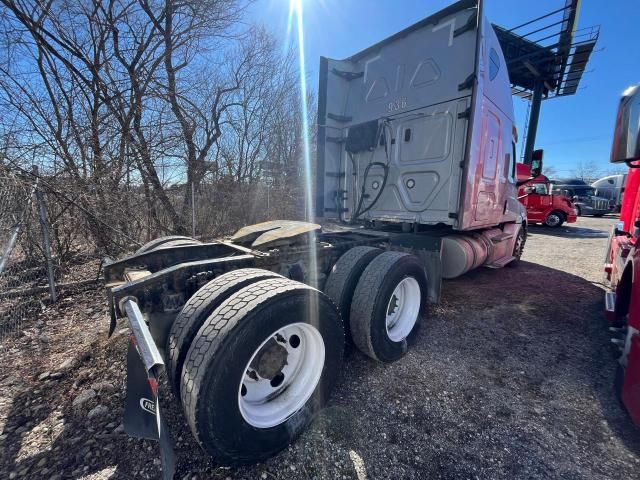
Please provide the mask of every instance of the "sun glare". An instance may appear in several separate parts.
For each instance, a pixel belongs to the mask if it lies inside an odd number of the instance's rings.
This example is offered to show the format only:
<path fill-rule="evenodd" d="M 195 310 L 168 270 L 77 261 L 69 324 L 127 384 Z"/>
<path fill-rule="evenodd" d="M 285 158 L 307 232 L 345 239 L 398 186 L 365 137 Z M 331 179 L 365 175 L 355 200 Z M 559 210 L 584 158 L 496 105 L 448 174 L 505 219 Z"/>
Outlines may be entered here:
<path fill-rule="evenodd" d="M 308 99 L 307 91 L 304 43 L 303 12 L 303 4 L 302 0 L 290 0 L 289 9 L 289 16 L 287 38 L 293 29 L 294 15 L 297 41 L 299 65 L 300 97 L 300 104 L 302 120 L 301 125 L 301 137 L 303 144 L 303 162 L 305 214 L 306 221 L 310 222 L 314 222 L 315 217 L 314 212 L 314 206 L 310 152 Z M 311 272 L 317 272 L 317 257 L 315 249 L 313 247 L 309 249 L 309 267 Z M 309 317 L 317 319 L 318 312 L 317 305 L 309 304 Z M 317 279 L 314 273 L 309 283 L 313 286 L 317 288 Z"/>
<path fill-rule="evenodd" d="M 287 36 L 289 36 L 295 22 L 298 51 L 300 83 L 300 100 L 302 119 L 302 133 L 303 149 L 305 204 L 305 212 L 306 220 L 312 222 L 314 218 L 313 200 L 311 178 L 312 180 L 311 169 L 309 127 L 307 96 L 306 69 L 305 63 L 304 40 L 303 15 L 303 4 L 302 0 L 290 0 L 289 7 L 289 15 Z"/>

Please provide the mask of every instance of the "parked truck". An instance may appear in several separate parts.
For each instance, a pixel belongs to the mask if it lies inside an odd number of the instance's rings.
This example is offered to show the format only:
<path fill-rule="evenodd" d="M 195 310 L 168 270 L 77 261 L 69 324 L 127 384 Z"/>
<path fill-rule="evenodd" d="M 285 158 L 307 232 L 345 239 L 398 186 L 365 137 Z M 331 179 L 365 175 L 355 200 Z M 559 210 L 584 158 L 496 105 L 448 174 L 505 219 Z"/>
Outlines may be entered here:
<path fill-rule="evenodd" d="M 591 185 L 595 190 L 595 194 L 599 197 L 608 199 L 611 207 L 614 213 L 619 213 L 621 209 L 622 201 L 626 179 L 626 174 L 617 174 L 615 175 L 609 175 L 595 181 Z"/>
<path fill-rule="evenodd" d="M 589 215 L 600 217 L 613 212 L 613 208 L 610 199 L 599 196 L 594 188 L 582 179 L 573 178 L 569 179 L 555 179 L 551 180 L 551 193 L 571 198 L 575 206 L 576 212 L 578 216 Z"/>
<path fill-rule="evenodd" d="M 509 77 L 499 41 L 476 0 L 463 0 L 344 60 L 320 59 L 315 207 L 319 222 L 272 221 L 245 227 L 229 238 L 204 243 L 188 237 L 166 237 L 151 241 L 133 255 L 108 264 L 104 270 L 114 331 L 119 318 L 127 317 L 132 333 L 129 346 L 125 430 L 131 435 L 159 440 L 164 475 L 172 475 L 173 453 L 167 428 L 159 409 L 158 377 L 163 369 L 198 443 L 221 464 L 245 464 L 265 460 L 295 440 L 328 400 L 341 368 L 345 338 L 373 360 L 391 363 L 404 355 L 429 302 L 438 302 L 443 278 L 453 278 L 480 266 L 496 268 L 519 262 L 528 232 L 525 209 L 517 198 L 514 118 Z M 532 176 L 539 175 L 542 161 L 531 161 Z"/>
<path fill-rule="evenodd" d="M 606 314 L 615 337 L 611 340 L 620 348 L 619 366 L 619 386 L 622 401 L 635 424 L 640 426 L 640 85 L 627 89 L 623 95 L 618 110 L 614 133 L 611 162 L 616 164 L 625 163 L 629 168 L 626 178 L 625 191 L 622 203 L 619 222 L 611 231 L 607 248 L 604 269 L 608 284 L 605 296 Z"/>
<path fill-rule="evenodd" d="M 576 209 L 569 197 L 552 192 L 551 184 L 548 178 L 544 175 L 539 175 L 533 179 L 531 176 L 529 165 L 517 164 L 517 168 L 519 187 L 518 195 L 521 202 L 526 208 L 528 224 L 537 223 L 553 228 L 559 227 L 565 223 L 573 223 L 577 220 Z"/>

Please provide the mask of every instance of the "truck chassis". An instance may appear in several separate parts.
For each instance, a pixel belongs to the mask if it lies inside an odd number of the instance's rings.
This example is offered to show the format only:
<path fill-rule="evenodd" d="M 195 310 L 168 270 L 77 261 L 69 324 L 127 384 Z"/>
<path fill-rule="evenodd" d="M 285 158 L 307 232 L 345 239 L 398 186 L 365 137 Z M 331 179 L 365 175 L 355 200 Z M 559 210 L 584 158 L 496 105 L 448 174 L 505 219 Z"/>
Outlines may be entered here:
<path fill-rule="evenodd" d="M 367 355 L 382 361 L 393 361 L 406 353 L 406 340 L 422 314 L 427 300 L 435 302 L 439 299 L 442 278 L 441 249 L 442 239 L 450 230 L 437 228 L 422 232 L 389 231 L 340 226 L 338 231 L 321 232 L 319 225 L 276 221 L 263 224 L 258 233 L 281 231 L 282 235 L 274 234 L 268 247 L 258 249 L 248 246 L 256 235 L 249 235 L 247 240 L 225 240 L 203 243 L 184 237 L 166 237 L 149 243 L 133 255 L 118 261 L 107 260 L 104 270 L 111 316 L 110 336 L 116 328 L 118 318 L 127 317 L 131 330 L 127 359 L 127 395 L 124 418 L 125 431 L 132 436 L 159 441 L 164 478 L 171 478 L 176 466 L 169 433 L 159 409 L 158 381 L 164 371 L 183 407 L 195 401 L 183 378 L 190 353 L 203 333 L 202 317 L 182 345 L 173 333 L 176 322 L 183 322 L 189 304 L 201 297 L 205 303 L 210 301 L 207 289 L 218 278 L 223 285 L 238 285 L 239 289 L 229 288 L 225 298 L 219 299 L 217 312 L 225 308 L 220 303 L 262 283 L 268 292 L 283 288 L 305 288 L 316 308 L 327 310 L 322 317 L 335 317 L 348 338 Z M 363 271 L 377 257 L 382 258 L 385 251 L 390 263 L 404 262 L 406 271 L 394 288 L 420 289 L 408 322 L 404 327 L 398 323 L 397 352 L 371 346 L 371 325 L 368 331 L 357 334 L 347 323 L 353 308 L 351 302 Z M 254 462 L 267 457 L 289 444 L 304 428 L 311 419 L 310 414 L 297 423 L 286 438 L 278 440 L 261 452 L 225 453 L 203 438 L 201 429 L 185 409 L 186 417 L 202 446 L 223 463 L 238 464 Z M 252 360 L 246 368 L 253 379 L 277 378 L 293 357 L 276 342 L 269 339 L 257 354 L 261 361 Z M 325 338 L 325 356 L 333 347 L 336 366 L 341 363 L 344 339 L 327 346 Z M 392 300 L 387 291 L 383 304 L 402 303 L 411 304 L 409 300 Z M 346 266 L 346 271 L 335 273 L 340 261 Z M 327 382 L 327 397 L 333 380 Z M 313 409 L 320 408 L 326 396 Z M 387 323 L 387 335 L 393 336 Z M 418 278 L 413 283 L 405 277 Z M 303 337 L 303 332 L 289 337 Z M 258 328 L 260 320 L 250 328 Z M 324 289 L 328 296 L 315 289 Z M 186 323 L 197 321 L 188 317 Z M 283 337 L 277 332 L 273 338 Z M 209 318 L 215 315 L 207 310 Z M 285 347 L 291 349 L 291 340 Z"/>

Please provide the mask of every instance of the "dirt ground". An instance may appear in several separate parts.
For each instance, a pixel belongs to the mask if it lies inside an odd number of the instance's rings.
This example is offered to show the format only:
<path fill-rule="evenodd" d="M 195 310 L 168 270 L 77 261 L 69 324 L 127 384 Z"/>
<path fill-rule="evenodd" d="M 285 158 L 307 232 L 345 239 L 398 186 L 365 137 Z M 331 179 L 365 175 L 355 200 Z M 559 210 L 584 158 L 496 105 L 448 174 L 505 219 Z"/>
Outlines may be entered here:
<path fill-rule="evenodd" d="M 176 444 L 178 479 L 370 479 L 503 478 L 622 479 L 640 478 L 640 429 L 634 428 L 618 403 L 613 386 L 616 364 L 602 312 L 601 268 L 608 231 L 615 220 L 581 217 L 577 223 L 554 231 L 532 226 L 521 266 L 499 270 L 481 269 L 444 285 L 442 303 L 432 308 L 408 356 L 391 365 L 377 364 L 355 351 L 347 355 L 342 376 L 329 405 L 296 443 L 264 464 L 237 469 L 219 467 L 198 448 L 165 384 L 162 406 Z M 127 329 L 121 324 L 115 337 L 106 339 L 108 321 L 104 291 L 100 289 L 65 295 L 59 303 L 44 310 L 38 319 L 0 345 L 0 478 L 86 478 L 159 478 L 158 448 L 154 442 L 126 438 L 120 423 L 124 394 Z"/>

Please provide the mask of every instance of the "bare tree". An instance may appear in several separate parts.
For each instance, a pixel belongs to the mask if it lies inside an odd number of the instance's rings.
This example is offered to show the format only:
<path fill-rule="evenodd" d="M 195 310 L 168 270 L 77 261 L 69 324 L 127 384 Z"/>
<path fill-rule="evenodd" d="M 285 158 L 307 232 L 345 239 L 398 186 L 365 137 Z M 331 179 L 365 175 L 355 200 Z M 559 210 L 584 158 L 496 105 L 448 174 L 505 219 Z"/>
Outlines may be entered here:
<path fill-rule="evenodd" d="M 170 232 L 185 233 L 189 201 L 188 190 L 179 185 L 193 185 L 198 192 L 207 177 L 210 185 L 228 178 L 240 191 L 244 185 L 261 182 L 263 162 L 275 152 L 288 122 L 294 121 L 290 109 L 297 94 L 295 69 L 291 57 L 283 55 L 271 36 L 260 28 L 240 29 L 238 23 L 249 0 L 51 0 L 35 3 L 25 0 L 0 0 L 0 99 L 1 127 L 11 134 L 14 161 L 29 163 L 37 157 L 50 179 L 60 178 L 79 206 L 97 213 L 86 220 L 96 242 L 106 249 L 108 243 L 114 243 L 114 227 L 135 236 Z M 299 157 L 297 138 L 287 154 Z M 287 158 L 290 171 L 296 159 Z M 281 152 L 275 162 L 283 162 Z"/>
<path fill-rule="evenodd" d="M 574 170 L 574 175 L 578 178 L 588 183 L 590 183 L 595 180 L 602 176 L 601 171 L 598 167 L 595 161 L 591 160 L 578 160 L 578 161 Z"/>

